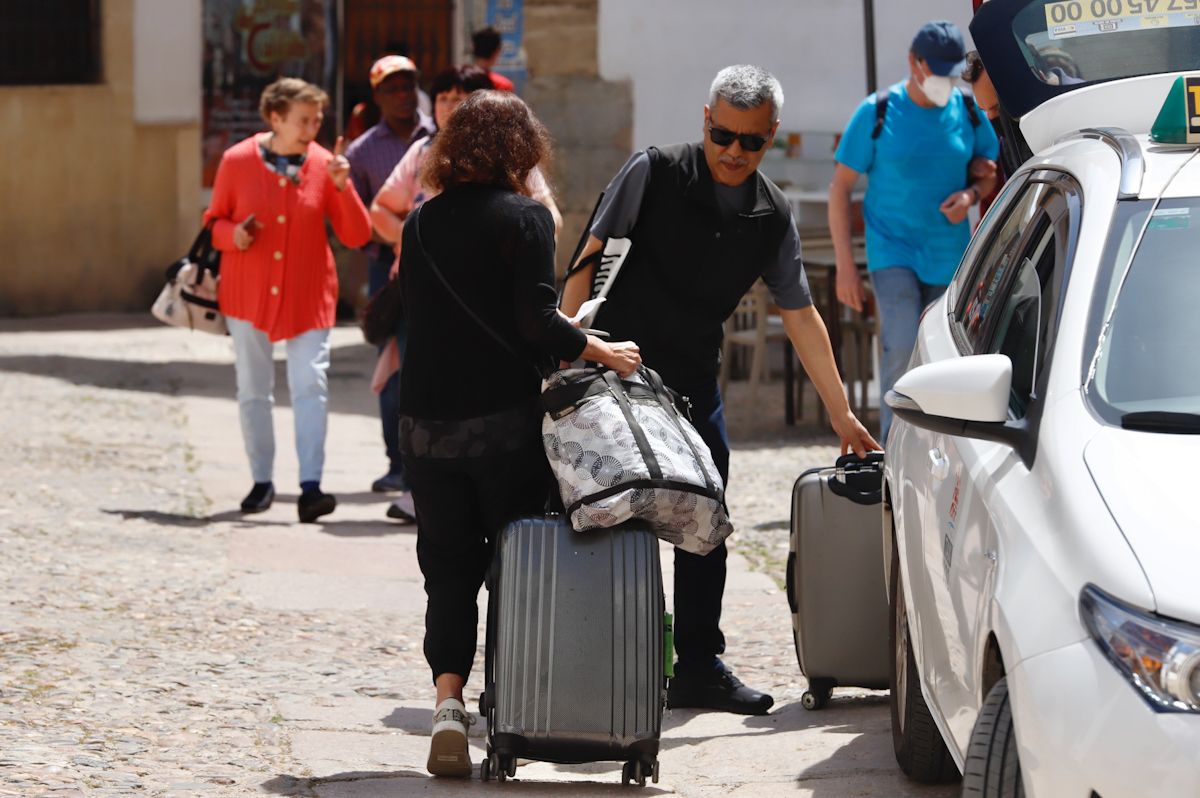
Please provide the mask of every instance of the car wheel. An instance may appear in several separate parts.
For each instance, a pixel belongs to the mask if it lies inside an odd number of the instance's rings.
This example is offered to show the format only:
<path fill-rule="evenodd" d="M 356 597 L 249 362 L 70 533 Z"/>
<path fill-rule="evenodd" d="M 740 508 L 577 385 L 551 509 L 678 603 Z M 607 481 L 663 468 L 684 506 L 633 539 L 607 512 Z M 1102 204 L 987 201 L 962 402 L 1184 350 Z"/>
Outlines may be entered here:
<path fill-rule="evenodd" d="M 963 781 L 962 795 L 983 798 L 1023 798 L 1024 794 L 1014 726 L 1006 679 L 1002 678 L 990 690 L 975 723 L 969 744 Z"/>
<path fill-rule="evenodd" d="M 899 546 L 893 541 L 890 588 L 890 647 L 892 652 L 890 674 L 890 701 L 893 744 L 896 759 L 903 772 L 914 780 L 925 783 L 948 783 L 959 779 L 959 773 L 923 698 L 914 656 L 911 650 L 904 593 L 900 583 Z"/>

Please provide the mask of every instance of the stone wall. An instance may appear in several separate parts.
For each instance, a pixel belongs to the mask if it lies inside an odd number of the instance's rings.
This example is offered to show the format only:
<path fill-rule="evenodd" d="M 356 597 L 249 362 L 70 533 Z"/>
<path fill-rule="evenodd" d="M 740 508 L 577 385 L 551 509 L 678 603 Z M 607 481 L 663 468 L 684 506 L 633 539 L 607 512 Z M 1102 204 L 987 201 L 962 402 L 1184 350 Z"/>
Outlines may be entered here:
<path fill-rule="evenodd" d="M 164 269 L 184 252 L 199 227 L 200 137 L 198 124 L 137 125 L 134 121 L 133 0 L 108 0 L 103 3 L 103 82 L 97 85 L 0 87 L 0 150 L 8 154 L 7 167 L 0 172 L 0 239 L 4 244 L 4 261 L 0 269 L 0 315 L 30 315 L 85 310 L 123 310 L 147 308 L 161 285 Z"/>
<path fill-rule="evenodd" d="M 598 50 L 598 0 L 524 0 L 525 23 L 524 41 L 529 77 L 523 96 L 548 128 L 555 141 L 554 157 L 549 173 L 565 222 L 559 241 L 558 267 L 561 274 L 565 269 L 600 193 L 630 155 L 633 120 L 632 92 L 628 82 L 608 82 L 599 77 Z"/>

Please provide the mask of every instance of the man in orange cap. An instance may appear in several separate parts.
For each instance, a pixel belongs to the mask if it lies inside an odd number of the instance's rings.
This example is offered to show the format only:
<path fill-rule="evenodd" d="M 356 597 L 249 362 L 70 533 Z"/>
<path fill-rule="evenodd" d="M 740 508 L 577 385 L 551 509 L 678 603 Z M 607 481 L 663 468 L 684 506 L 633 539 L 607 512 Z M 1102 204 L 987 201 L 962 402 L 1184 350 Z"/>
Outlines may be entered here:
<path fill-rule="evenodd" d="M 374 101 L 380 110 L 381 121 L 352 142 L 346 153 L 351 166 L 351 178 L 359 195 L 368 205 L 412 144 L 436 130 L 433 120 L 418 109 L 418 70 L 414 62 L 405 56 L 387 55 L 376 61 L 368 74 Z M 379 394 L 380 412 L 386 453 L 389 461 L 388 471 L 372 483 L 372 490 L 378 492 L 407 491 L 399 450 L 398 378 L 394 375 Z M 368 290 L 373 295 L 387 282 L 394 254 L 391 246 L 373 233 L 372 242 L 364 249 L 369 259 Z"/>

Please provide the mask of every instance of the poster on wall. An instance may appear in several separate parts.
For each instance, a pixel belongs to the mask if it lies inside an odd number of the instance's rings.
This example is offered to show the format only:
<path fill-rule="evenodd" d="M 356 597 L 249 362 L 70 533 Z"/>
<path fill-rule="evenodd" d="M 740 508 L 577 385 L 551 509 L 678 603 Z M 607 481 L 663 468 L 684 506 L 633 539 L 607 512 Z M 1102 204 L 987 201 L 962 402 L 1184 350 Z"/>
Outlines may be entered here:
<path fill-rule="evenodd" d="M 527 78 L 526 59 L 523 44 L 523 0 L 487 0 L 486 22 L 501 34 L 501 51 L 494 70 L 512 80 L 518 93 L 522 92 Z"/>
<path fill-rule="evenodd" d="M 203 120 L 202 153 L 204 187 L 212 187 L 220 157 L 224 150 L 265 127 L 257 109 L 262 89 L 281 76 L 299 77 L 323 87 L 336 103 L 338 23 L 337 0 L 204 0 Z M 323 142 L 335 125 L 330 119 L 321 133 Z"/>

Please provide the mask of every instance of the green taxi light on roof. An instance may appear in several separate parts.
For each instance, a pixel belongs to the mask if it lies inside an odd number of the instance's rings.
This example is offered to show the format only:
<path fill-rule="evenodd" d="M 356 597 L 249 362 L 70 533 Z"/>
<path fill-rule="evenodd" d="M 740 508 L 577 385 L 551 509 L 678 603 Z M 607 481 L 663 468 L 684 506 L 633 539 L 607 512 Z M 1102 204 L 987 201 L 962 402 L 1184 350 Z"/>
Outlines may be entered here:
<path fill-rule="evenodd" d="M 1174 82 L 1150 132 L 1150 141 L 1162 144 L 1182 144 L 1200 145 L 1200 76 L 1181 76 Z"/>

